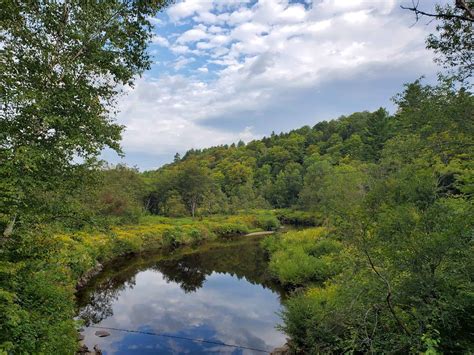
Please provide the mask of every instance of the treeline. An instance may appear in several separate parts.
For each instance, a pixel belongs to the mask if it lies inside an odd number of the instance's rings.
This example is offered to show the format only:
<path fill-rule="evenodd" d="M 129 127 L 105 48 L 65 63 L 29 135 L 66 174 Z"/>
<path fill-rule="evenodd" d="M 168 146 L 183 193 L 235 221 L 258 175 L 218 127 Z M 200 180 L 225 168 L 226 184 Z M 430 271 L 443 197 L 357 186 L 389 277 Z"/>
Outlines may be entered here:
<path fill-rule="evenodd" d="M 191 149 L 181 158 L 177 153 L 174 162 L 154 171 L 145 172 L 142 176 L 148 191 L 143 197 L 143 206 L 149 213 L 171 216 L 220 213 L 253 208 L 287 208 L 292 207 L 311 210 L 314 206 L 312 197 L 315 174 L 321 169 L 349 165 L 356 161 L 358 165 L 377 164 L 384 143 L 397 132 L 396 117 L 390 116 L 386 110 L 381 108 L 374 112 L 362 112 L 330 121 L 323 121 L 312 127 L 306 126 L 287 133 L 275 134 L 246 144 L 242 142 L 199 150 Z"/>

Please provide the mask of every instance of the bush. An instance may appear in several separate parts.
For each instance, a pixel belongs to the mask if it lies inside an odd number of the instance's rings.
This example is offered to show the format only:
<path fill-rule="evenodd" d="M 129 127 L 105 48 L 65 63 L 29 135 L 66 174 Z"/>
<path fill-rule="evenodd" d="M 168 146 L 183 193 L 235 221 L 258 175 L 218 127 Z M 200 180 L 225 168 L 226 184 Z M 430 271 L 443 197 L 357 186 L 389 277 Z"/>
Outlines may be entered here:
<path fill-rule="evenodd" d="M 285 324 L 279 328 L 288 335 L 291 340 L 291 346 L 294 353 L 328 354 L 335 353 L 344 353 L 344 347 L 340 340 L 344 337 L 349 337 L 348 328 L 344 326 L 344 319 L 339 318 L 340 312 L 337 302 L 337 296 L 338 292 L 337 288 L 331 285 L 325 288 L 317 288 L 311 289 L 304 293 L 293 296 L 285 302 L 285 306 L 282 316 Z"/>
<path fill-rule="evenodd" d="M 276 210 L 276 216 L 281 223 L 284 224 L 299 226 L 317 226 L 321 225 L 321 218 L 318 214 L 311 212 L 300 211 L 287 209 Z"/>
<path fill-rule="evenodd" d="M 330 239 L 327 235 L 327 231 L 323 228 L 314 228 L 309 230 L 289 232 L 281 236 L 274 236 L 267 238 L 263 244 L 271 255 L 270 258 L 269 269 L 279 280 L 282 284 L 303 285 L 313 282 L 320 282 L 325 280 L 341 271 L 342 266 L 339 260 L 339 254 L 342 249 L 342 245 L 338 241 Z"/>
<path fill-rule="evenodd" d="M 279 229 L 281 225 L 279 219 L 272 215 L 258 215 L 255 222 L 255 226 L 262 229 L 266 231 L 273 231 Z"/>
<path fill-rule="evenodd" d="M 242 224 L 234 223 L 220 223 L 222 224 L 217 224 L 212 226 L 211 228 L 212 230 L 218 237 L 225 238 L 237 236 L 247 234 L 249 231 L 248 227 Z"/>

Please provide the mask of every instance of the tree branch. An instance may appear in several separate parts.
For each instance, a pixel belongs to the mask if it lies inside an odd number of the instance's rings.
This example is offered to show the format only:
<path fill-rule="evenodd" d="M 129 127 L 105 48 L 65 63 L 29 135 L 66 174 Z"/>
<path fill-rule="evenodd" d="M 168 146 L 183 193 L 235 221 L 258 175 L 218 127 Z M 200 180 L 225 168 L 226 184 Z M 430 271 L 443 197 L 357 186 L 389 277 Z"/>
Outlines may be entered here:
<path fill-rule="evenodd" d="M 371 268 L 380 279 L 386 284 L 387 288 L 386 302 L 388 306 L 390 312 L 402 330 L 408 335 L 410 335 L 410 332 L 398 317 L 396 314 L 391 301 L 392 293 L 390 282 L 382 275 L 379 272 L 376 268 L 370 256 L 365 248 L 364 247 L 363 251 L 367 258 L 371 267 Z"/>
<path fill-rule="evenodd" d="M 392 302 L 392 292 L 391 285 L 387 278 L 382 275 L 377 269 L 368 251 L 365 246 L 366 241 L 365 238 L 365 234 L 366 232 L 363 226 L 361 232 L 362 241 L 364 245 L 362 245 L 362 251 L 366 256 L 371 268 L 376 275 L 384 282 L 387 288 L 387 294 L 385 300 L 390 312 L 397 323 L 402 330 L 405 334 L 409 335 L 411 334 L 407 327 L 403 323 L 397 315 L 393 307 Z"/>
<path fill-rule="evenodd" d="M 456 5 L 455 3 L 456 8 L 463 10 L 465 14 L 463 15 L 443 13 L 430 13 L 423 11 L 418 8 L 419 4 L 412 1 L 413 6 L 409 7 L 401 5 L 400 7 L 405 10 L 408 10 L 414 12 L 416 17 L 416 22 L 423 16 L 436 18 L 441 19 L 457 19 L 465 21 L 474 22 L 474 10 L 467 4 L 465 0 L 456 0 Z"/>
<path fill-rule="evenodd" d="M 456 7 L 465 11 L 465 12 L 471 20 L 472 22 L 474 19 L 474 9 L 470 8 L 470 5 L 464 0 L 456 0 Z"/>

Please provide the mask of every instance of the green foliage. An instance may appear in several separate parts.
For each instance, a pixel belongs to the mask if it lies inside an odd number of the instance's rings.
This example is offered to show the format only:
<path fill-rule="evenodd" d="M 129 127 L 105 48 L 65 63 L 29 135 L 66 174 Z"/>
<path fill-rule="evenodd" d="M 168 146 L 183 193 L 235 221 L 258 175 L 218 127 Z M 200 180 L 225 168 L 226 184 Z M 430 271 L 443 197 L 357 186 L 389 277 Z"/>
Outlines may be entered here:
<path fill-rule="evenodd" d="M 149 20 L 167 1 L 123 1 L 89 2 L 77 0 L 35 3 L 6 1 L 2 5 L 0 75 L 0 232 L 0 353 L 73 353 L 77 345 L 74 317 L 74 284 L 93 267 L 121 255 L 197 243 L 207 239 L 233 237 L 257 230 L 278 230 L 280 223 L 320 227 L 267 238 L 263 243 L 270 256 L 270 271 L 284 285 L 305 287 L 285 301 L 282 329 L 290 336 L 292 349 L 298 353 L 466 353 L 474 350 L 474 290 L 473 286 L 474 180 L 474 100 L 471 92 L 453 79 L 445 79 L 434 86 L 411 83 L 394 100 L 398 110 L 392 115 L 382 108 L 372 112 L 361 112 L 250 142 L 189 151 L 182 157 L 177 154 L 173 163 L 144 174 L 122 166 L 105 168 L 95 160 L 106 146 L 120 153 L 119 141 L 122 128 L 113 121 L 115 101 L 124 86 L 128 85 L 151 64 L 145 49 L 152 33 Z M 445 66 L 458 69 L 456 77 L 467 83 L 472 74 L 472 1 L 457 1 L 456 5 L 436 8 L 443 21 L 427 42 Z M 116 225 L 101 233 L 90 226 L 103 227 Z M 257 209 L 280 208 L 274 214 Z M 235 216 L 213 214 L 235 212 Z M 189 215 L 194 218 L 167 218 Z M 143 216 L 144 211 L 156 216 Z"/>
<path fill-rule="evenodd" d="M 465 89 L 456 89 L 448 82 L 442 82 L 436 87 L 424 86 L 416 82 L 406 86 L 405 92 L 396 98 L 399 108 L 396 115 L 389 119 L 392 131 L 379 148 L 372 163 L 345 160 L 336 165 L 329 160 L 308 159 L 305 185 L 300 195 L 301 206 L 324 214 L 324 223 L 340 246 L 339 257 L 327 268 L 295 235 L 287 234 L 295 242 L 271 240 L 267 245 L 271 258 L 271 268 L 281 282 L 306 285 L 305 291 L 291 298 L 285 305 L 283 330 L 291 337 L 294 350 L 311 353 L 378 352 L 396 349 L 401 352 L 451 353 L 468 352 L 474 347 L 472 340 L 473 285 L 472 236 L 474 229 L 474 214 L 470 182 L 472 174 L 474 99 Z M 325 275 L 328 268 L 335 273 Z M 313 284 L 322 279 L 325 283 Z"/>
<path fill-rule="evenodd" d="M 209 175 L 209 170 L 205 167 L 200 166 L 197 161 L 189 160 L 183 163 L 182 168 L 178 173 L 177 178 L 177 189 L 180 193 L 183 201 L 190 214 L 194 217 L 198 207 L 201 203 L 206 193 L 210 188 L 212 182 Z"/>
<path fill-rule="evenodd" d="M 445 67 L 451 69 L 452 73 L 460 80 L 465 80 L 471 77 L 474 67 L 473 59 L 474 55 L 474 47 L 473 49 L 474 37 L 473 23 L 474 21 L 474 1 L 470 0 L 464 1 L 456 1 L 454 6 L 450 4 L 436 6 L 436 14 L 441 23 L 438 23 L 436 27 L 437 33 L 429 35 L 427 39 L 427 48 L 433 49 L 438 56 L 435 60 Z"/>
<path fill-rule="evenodd" d="M 215 233 L 218 237 L 225 238 L 233 237 L 245 234 L 247 234 L 249 231 L 248 227 L 242 224 L 238 223 L 221 223 L 223 224 L 218 224 L 211 227 L 213 233 Z"/>
<path fill-rule="evenodd" d="M 277 217 L 272 214 L 257 214 L 255 224 L 255 226 L 266 231 L 274 231 L 279 229 L 281 225 L 280 222 Z"/>
<path fill-rule="evenodd" d="M 328 286 L 324 288 L 315 288 L 311 289 L 305 293 L 295 295 L 286 302 L 282 316 L 284 323 L 280 329 L 291 337 L 291 345 L 294 351 L 299 352 L 319 354 L 330 353 L 344 353 L 343 339 L 352 337 L 349 332 L 344 333 L 344 314 L 340 313 L 344 305 L 339 303 L 340 290 L 336 287 L 332 286 Z M 334 314 L 329 316 L 333 310 Z"/>
<path fill-rule="evenodd" d="M 78 196 L 86 201 L 84 208 L 94 212 L 98 218 L 106 219 L 112 224 L 137 223 L 143 211 L 143 201 L 145 193 L 145 183 L 136 170 L 128 168 L 119 164 L 118 166 L 101 170 L 97 176 L 100 182 L 93 192 L 85 196 Z"/>
<path fill-rule="evenodd" d="M 321 224 L 322 219 L 317 213 L 298 210 L 284 209 L 279 209 L 275 211 L 276 216 L 281 223 L 284 224 L 298 226 L 317 226 Z"/>
<path fill-rule="evenodd" d="M 323 199 L 322 194 L 328 194 L 337 189 L 339 183 L 345 185 L 349 194 L 354 195 L 365 186 L 358 186 L 349 191 L 354 186 L 350 183 L 352 179 L 361 179 L 367 166 L 378 161 L 384 144 L 393 136 L 395 119 L 382 108 L 372 113 L 366 112 L 357 113 L 328 122 L 321 122 L 312 127 L 304 127 L 287 133 L 275 134 L 245 145 L 218 146 L 201 150 L 192 149 L 181 158 L 155 171 L 144 173 L 144 177 L 149 183 L 151 187 L 146 198 L 146 209 L 153 214 L 170 215 L 169 206 L 171 202 L 175 204 L 177 194 L 192 216 L 192 205 L 196 206 L 195 213 L 203 215 L 226 212 L 267 208 L 298 208 L 314 212 L 327 213 L 328 208 L 340 208 L 338 204 L 319 206 L 317 201 Z M 337 176 L 333 178 L 333 172 L 337 172 Z M 309 226 L 315 224 L 308 221 Z"/>
<path fill-rule="evenodd" d="M 115 101 L 123 85 L 133 84 L 134 78 L 149 67 L 150 59 L 146 51 L 151 32 L 150 19 L 167 1 L 132 2 L 116 0 L 98 3 L 77 1 L 51 2 L 6 1 L 2 3 L 2 15 L 0 20 L 2 51 L 0 58 L 0 95 L 2 99 L 2 109 L 0 113 L 0 216 L 9 221 L 11 226 L 23 223 L 49 222 L 53 219 L 61 219 L 64 214 L 72 215 L 67 197 L 79 192 L 82 184 L 88 180 L 87 175 L 97 167 L 96 158 L 105 147 L 120 151 L 119 143 L 122 127 L 113 122 Z"/>
<path fill-rule="evenodd" d="M 264 244 L 271 256 L 270 259 L 269 269 L 282 283 L 294 285 L 305 285 L 310 283 L 323 281 L 336 274 L 340 271 L 341 266 L 338 260 L 339 253 L 342 249 L 341 243 L 335 240 L 330 239 L 326 230 L 321 228 L 315 228 L 294 232 L 290 231 L 280 237 L 270 237 Z"/>

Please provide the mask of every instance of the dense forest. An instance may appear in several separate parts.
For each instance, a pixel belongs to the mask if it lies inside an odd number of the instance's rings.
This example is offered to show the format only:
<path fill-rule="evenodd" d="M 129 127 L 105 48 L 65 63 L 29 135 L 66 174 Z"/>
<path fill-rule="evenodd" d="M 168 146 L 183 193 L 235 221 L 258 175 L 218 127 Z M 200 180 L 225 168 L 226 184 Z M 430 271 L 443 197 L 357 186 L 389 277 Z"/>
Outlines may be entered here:
<path fill-rule="evenodd" d="M 146 49 L 152 26 L 147 18 L 166 5 L 166 1 L 136 2 L 118 1 L 103 2 L 53 2 L 31 6 L 26 2 L 7 2 L 1 12 L 0 106 L 0 264 L 0 353 L 74 353 L 78 325 L 74 321 L 74 285 L 96 263 L 108 261 L 119 255 L 158 247 L 197 243 L 207 238 L 244 234 L 252 230 L 276 230 L 281 223 L 312 227 L 306 230 L 268 237 L 262 242 L 268 254 L 273 278 L 294 292 L 285 302 L 281 328 L 289 336 L 291 351 L 298 353 L 387 352 L 404 353 L 471 353 L 474 349 L 473 235 L 474 231 L 474 100 L 472 89 L 473 2 L 461 1 L 436 9 L 437 32 L 429 37 L 426 45 L 438 54 L 438 62 L 449 70 L 430 86 L 422 78 L 406 85 L 393 99 L 397 110 L 392 114 L 382 107 L 374 112 L 360 112 L 256 140 L 176 154 L 173 162 L 153 171 L 142 172 L 125 166 L 111 166 L 97 159 L 105 146 L 120 152 L 120 126 L 113 121 L 115 100 L 123 84 L 129 84 L 151 64 Z M 417 17 L 422 15 L 416 7 L 410 9 Z"/>

